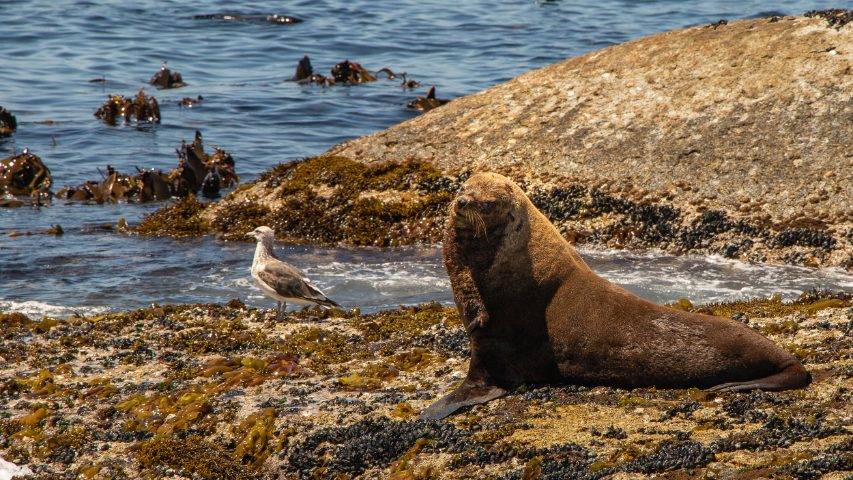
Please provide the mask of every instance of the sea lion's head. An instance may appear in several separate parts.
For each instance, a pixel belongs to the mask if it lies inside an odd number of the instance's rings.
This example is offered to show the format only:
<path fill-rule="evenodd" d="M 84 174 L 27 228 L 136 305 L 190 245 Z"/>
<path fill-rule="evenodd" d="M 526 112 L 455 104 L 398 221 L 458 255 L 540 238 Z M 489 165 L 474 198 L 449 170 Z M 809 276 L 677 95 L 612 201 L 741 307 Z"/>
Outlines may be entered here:
<path fill-rule="evenodd" d="M 494 173 L 479 173 L 470 177 L 463 185 L 450 207 L 450 219 L 452 227 L 459 233 L 469 235 L 475 238 L 486 238 L 499 236 L 510 230 L 518 230 L 523 220 L 523 206 L 519 199 L 524 196 L 517 185 L 504 176 Z"/>

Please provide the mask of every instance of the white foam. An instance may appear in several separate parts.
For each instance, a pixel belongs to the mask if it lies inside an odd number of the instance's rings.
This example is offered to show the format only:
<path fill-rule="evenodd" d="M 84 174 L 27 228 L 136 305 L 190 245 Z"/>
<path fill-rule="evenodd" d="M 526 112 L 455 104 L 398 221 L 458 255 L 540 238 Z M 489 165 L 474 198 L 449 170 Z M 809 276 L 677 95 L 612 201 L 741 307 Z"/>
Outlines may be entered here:
<path fill-rule="evenodd" d="M 58 317 L 63 318 L 74 314 L 89 315 L 94 315 L 107 312 L 110 308 L 102 306 L 69 306 L 55 305 L 34 300 L 28 301 L 0 300 L 0 311 L 13 312 L 19 312 L 33 318 L 52 317 Z"/>
<path fill-rule="evenodd" d="M 7 461 L 0 457 L 0 480 L 10 480 L 14 477 L 24 477 L 33 475 L 33 472 L 26 466 L 21 467 Z"/>

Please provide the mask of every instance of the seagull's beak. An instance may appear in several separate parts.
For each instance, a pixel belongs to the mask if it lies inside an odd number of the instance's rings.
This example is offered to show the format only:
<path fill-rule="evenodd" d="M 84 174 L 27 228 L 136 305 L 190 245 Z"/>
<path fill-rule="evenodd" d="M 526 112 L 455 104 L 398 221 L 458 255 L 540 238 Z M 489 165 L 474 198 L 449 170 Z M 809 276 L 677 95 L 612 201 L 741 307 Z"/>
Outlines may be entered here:
<path fill-rule="evenodd" d="M 249 237 L 255 238 L 255 233 L 253 232 L 249 232 L 244 236 Z"/>

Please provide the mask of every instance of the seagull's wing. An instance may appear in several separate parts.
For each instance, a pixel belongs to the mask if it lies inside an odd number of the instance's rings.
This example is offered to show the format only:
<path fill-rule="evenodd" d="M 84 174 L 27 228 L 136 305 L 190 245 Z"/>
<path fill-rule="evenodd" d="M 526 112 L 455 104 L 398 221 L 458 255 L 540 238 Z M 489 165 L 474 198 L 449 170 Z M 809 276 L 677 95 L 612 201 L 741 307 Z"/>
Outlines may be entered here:
<path fill-rule="evenodd" d="M 282 261 L 273 260 L 265 264 L 258 272 L 258 277 L 271 288 L 275 290 L 280 296 L 287 298 L 298 298 L 308 300 L 321 305 L 330 306 L 340 306 L 325 296 L 325 294 L 312 284 L 295 268 Z"/>

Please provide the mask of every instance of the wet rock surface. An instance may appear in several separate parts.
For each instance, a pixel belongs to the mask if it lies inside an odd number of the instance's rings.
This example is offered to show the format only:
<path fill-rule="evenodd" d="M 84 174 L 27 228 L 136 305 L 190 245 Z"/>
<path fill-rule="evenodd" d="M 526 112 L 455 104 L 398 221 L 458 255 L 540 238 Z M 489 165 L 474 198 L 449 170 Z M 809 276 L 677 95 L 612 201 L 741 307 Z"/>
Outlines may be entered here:
<path fill-rule="evenodd" d="M 235 299 L 226 305 L 155 306 L 141 310 L 86 317 L 35 320 L 14 312 L 0 312 L 0 355 L 5 360 L 0 367 L 0 456 L 17 464 L 29 466 L 40 478 L 300 478 L 635 478 L 643 475 L 676 478 L 841 478 L 853 468 L 853 374 L 852 314 L 849 295 L 816 292 L 790 304 L 768 299 L 695 307 L 719 315 L 746 314 L 749 324 L 798 355 L 815 378 L 806 391 L 713 394 L 697 390 L 618 389 L 581 386 L 529 386 L 440 422 L 417 420 L 418 412 L 464 377 L 468 353 L 452 346 L 463 332 L 455 310 L 432 304 L 362 315 L 355 311 L 310 309 L 292 313 L 276 324 L 274 311 L 250 309 Z"/>

